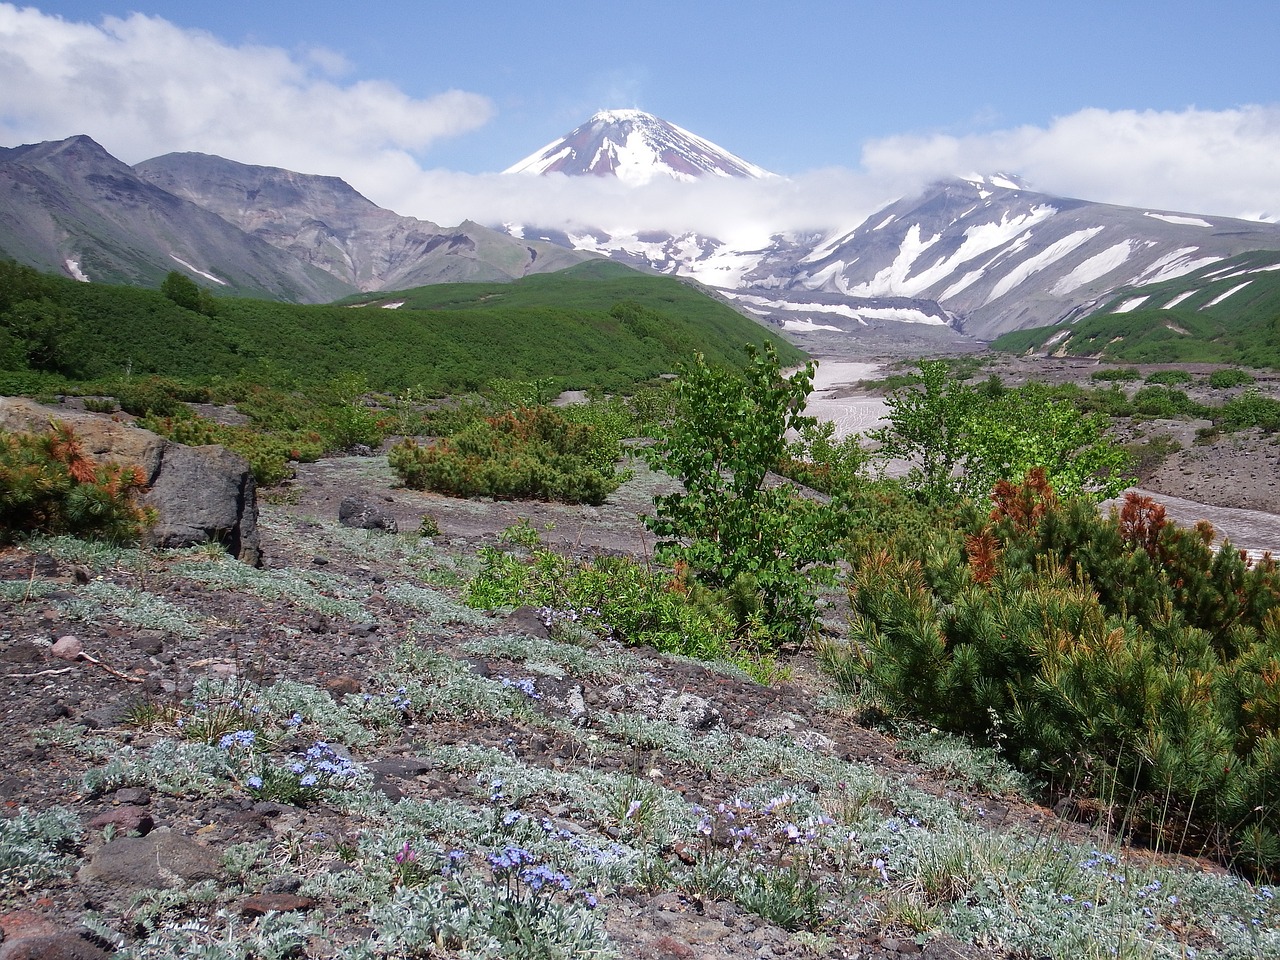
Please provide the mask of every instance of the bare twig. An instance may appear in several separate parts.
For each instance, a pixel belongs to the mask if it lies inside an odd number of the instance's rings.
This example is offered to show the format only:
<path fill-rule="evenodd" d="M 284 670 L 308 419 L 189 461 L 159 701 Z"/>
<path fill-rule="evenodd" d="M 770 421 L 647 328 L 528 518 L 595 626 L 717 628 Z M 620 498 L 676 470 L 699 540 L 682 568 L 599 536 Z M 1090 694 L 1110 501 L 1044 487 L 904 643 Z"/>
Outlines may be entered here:
<path fill-rule="evenodd" d="M 94 657 L 86 653 L 81 652 L 78 658 L 98 666 L 111 675 L 127 682 L 134 683 L 144 683 L 143 679 L 126 674 L 108 665 Z"/>

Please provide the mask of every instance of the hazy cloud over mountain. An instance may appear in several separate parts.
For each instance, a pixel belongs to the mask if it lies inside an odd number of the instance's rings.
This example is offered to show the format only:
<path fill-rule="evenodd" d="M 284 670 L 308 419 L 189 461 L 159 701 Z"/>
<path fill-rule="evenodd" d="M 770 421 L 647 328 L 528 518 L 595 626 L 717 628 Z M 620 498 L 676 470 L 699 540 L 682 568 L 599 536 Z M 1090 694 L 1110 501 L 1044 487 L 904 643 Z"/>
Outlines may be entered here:
<path fill-rule="evenodd" d="M 432 146 L 502 119 L 489 96 L 456 90 L 415 97 L 385 80 L 353 79 L 343 56 L 330 50 L 229 43 L 205 31 L 184 29 L 158 17 L 137 15 L 82 24 L 10 4 L 0 4 L 0 142 L 11 145 L 86 133 L 130 164 L 171 151 L 195 151 L 310 173 L 340 176 L 378 204 L 447 225 L 467 219 L 569 228 L 580 226 L 682 229 L 717 235 L 741 245 L 779 229 L 848 229 L 881 205 L 940 176 L 1001 170 L 1019 174 L 1041 191 L 1113 203 L 1227 216 L 1280 217 L 1280 107 L 1262 105 L 1219 111 L 1078 110 L 1046 124 L 959 135 L 920 131 L 867 142 L 848 167 L 817 170 L 775 180 L 652 184 L 632 189 L 607 179 L 459 174 L 432 168 Z M 521 158 L 491 157 L 495 171 Z"/>
<path fill-rule="evenodd" d="M 418 166 L 409 153 L 427 150 L 435 141 L 479 127 L 491 119 L 495 111 L 487 96 L 453 90 L 423 99 L 414 98 L 382 81 L 343 81 L 344 59 L 323 49 L 291 51 L 266 46 L 230 45 L 203 31 L 181 29 L 165 20 L 138 14 L 104 18 L 100 25 L 71 22 L 30 9 L 0 3 L 0 88 L 5 91 L 0 116 L 0 136 L 7 146 L 86 133 L 128 163 L 173 151 L 197 151 L 304 171 L 368 179 L 384 172 L 412 172 Z"/>

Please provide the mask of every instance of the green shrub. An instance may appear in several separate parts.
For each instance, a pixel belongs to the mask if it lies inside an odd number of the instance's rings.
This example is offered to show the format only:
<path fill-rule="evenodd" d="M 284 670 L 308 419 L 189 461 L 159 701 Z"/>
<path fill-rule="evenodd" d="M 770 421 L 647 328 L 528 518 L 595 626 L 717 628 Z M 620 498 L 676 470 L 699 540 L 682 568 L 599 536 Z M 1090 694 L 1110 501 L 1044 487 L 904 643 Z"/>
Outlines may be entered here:
<path fill-rule="evenodd" d="M 206 388 L 189 386 L 164 377 L 150 376 L 115 384 L 112 389 L 124 411 L 138 417 L 152 416 L 171 417 L 180 415 L 186 411 L 185 402 L 208 402 L 210 394 Z"/>
<path fill-rule="evenodd" d="M 137 541 L 153 515 L 135 505 L 135 496 L 145 488 L 146 480 L 140 468 L 98 463 L 85 452 L 69 426 L 55 421 L 44 434 L 0 432 L 0 541 L 31 533 L 65 534 L 123 542 Z"/>
<path fill-rule="evenodd" d="M 245 458 L 258 485 L 265 487 L 274 486 L 293 475 L 287 461 L 303 459 L 300 446 L 289 447 L 288 439 L 261 432 L 249 427 L 223 425 L 189 413 L 184 416 L 170 417 L 148 416 L 138 421 L 138 425 L 179 443 L 195 446 L 219 444 Z M 309 459 L 317 459 L 323 451 L 316 445 L 308 451 L 313 454 Z"/>
<path fill-rule="evenodd" d="M 778 473 L 828 495 L 850 492 L 864 481 L 869 457 L 860 445 L 860 437 L 852 435 L 836 441 L 834 422 L 811 422 L 802 423 L 797 432 L 797 439 L 788 444 L 785 455 L 774 468 Z"/>
<path fill-rule="evenodd" d="M 1263 396 L 1256 387 L 1249 387 L 1239 395 L 1226 402 L 1217 412 L 1214 418 L 1215 426 L 1228 430 L 1241 430 L 1256 427 L 1268 432 L 1280 431 L 1280 400 Z"/>
<path fill-rule="evenodd" d="M 1146 377 L 1145 383 L 1152 385 L 1174 386 L 1191 383 L 1193 379 L 1192 375 L 1185 370 L 1177 369 L 1157 371 Z"/>
<path fill-rule="evenodd" d="M 1142 375 L 1138 369 L 1130 367 L 1098 370 L 1091 373 L 1090 378 L 1095 381 L 1134 381 L 1142 379 Z"/>
<path fill-rule="evenodd" d="M 870 682 L 890 707 L 909 711 L 934 726 L 987 739 L 1059 794 L 1090 796 L 1130 829 L 1164 845 L 1219 855 L 1266 877 L 1280 874 L 1280 743 L 1275 732 L 1280 715 L 1280 572 L 1271 560 L 1248 567 L 1235 550 L 1210 548 L 1211 530 L 1188 531 L 1165 523 L 1162 507 L 1133 494 L 1109 520 L 1086 501 L 1059 503 L 1040 475 L 1022 486 L 1000 485 L 990 521 L 938 526 L 925 536 L 901 538 L 861 555 L 850 578 L 851 630 L 848 645 L 824 649 L 825 664 L 843 683 Z"/>
<path fill-rule="evenodd" d="M 830 574 L 836 556 L 841 522 L 838 505 L 807 500 L 785 485 L 766 485 L 767 474 L 788 456 L 787 430 L 808 430 L 813 419 L 801 415 L 812 382 L 812 364 L 789 377 L 782 377 L 777 354 L 769 348 L 753 356 L 741 375 L 712 369 L 701 358 L 685 371 L 678 385 L 679 413 L 645 454 L 651 465 L 681 480 L 684 491 L 655 498 L 656 516 L 644 521 L 659 538 L 659 558 L 683 565 L 699 585 L 739 599 L 745 615 L 757 615 L 778 641 L 797 642 L 808 638 L 814 621 L 816 584 Z"/>
<path fill-rule="evenodd" d="M 1192 399 L 1183 391 L 1171 387 L 1158 385 L 1146 385 L 1139 389 L 1133 398 L 1132 402 L 1135 415 L 1153 418 L 1169 419 L 1187 416 L 1198 417 L 1205 415 L 1206 408 Z"/>
<path fill-rule="evenodd" d="M 1243 370 L 1232 368 L 1224 368 L 1212 372 L 1208 379 L 1209 386 L 1214 389 L 1227 389 L 1237 386 L 1255 383 L 1255 378 Z"/>
<path fill-rule="evenodd" d="M 1126 455 L 1106 433 L 1107 422 L 1100 414 L 1083 412 L 1074 397 L 1031 382 L 1016 390 L 1006 390 L 994 399 L 949 378 L 943 361 L 920 361 L 920 389 L 903 389 L 887 397 L 887 425 L 870 433 L 869 437 L 880 445 L 875 457 L 883 463 L 899 458 L 913 464 L 904 482 L 925 501 L 936 504 L 983 496 L 999 481 L 1020 479 L 1033 469 L 1045 469 L 1051 482 L 1062 489 L 1104 497 L 1114 496 L 1128 484 Z"/>
<path fill-rule="evenodd" d="M 535 606 L 554 636 L 567 640 L 581 639 L 581 631 L 700 659 L 735 663 L 763 682 L 778 676 L 778 667 L 761 649 L 761 637 L 739 629 L 740 616 L 727 596 L 713 594 L 690 583 L 683 574 L 655 570 L 628 558 L 599 557 L 589 561 L 577 561 L 540 545 L 535 531 L 531 537 L 518 538 L 529 545 L 527 556 L 484 547 L 481 551 L 482 568 L 468 587 L 468 604 L 480 608 L 523 605 Z"/>
<path fill-rule="evenodd" d="M 390 466 L 407 486 L 462 497 L 493 497 L 499 499 L 537 499 L 599 505 L 625 478 L 614 469 L 621 452 L 617 441 L 602 436 L 594 427 L 571 423 L 549 407 L 522 408 L 474 422 L 452 436 L 425 447 L 410 439 L 394 446 L 388 457 Z"/>

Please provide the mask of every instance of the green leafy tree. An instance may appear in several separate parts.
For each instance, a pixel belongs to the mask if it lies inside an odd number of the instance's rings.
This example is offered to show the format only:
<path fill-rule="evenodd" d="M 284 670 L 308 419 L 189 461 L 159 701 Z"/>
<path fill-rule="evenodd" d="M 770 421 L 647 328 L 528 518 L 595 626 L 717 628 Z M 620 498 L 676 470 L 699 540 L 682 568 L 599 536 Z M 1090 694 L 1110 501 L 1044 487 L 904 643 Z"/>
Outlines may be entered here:
<path fill-rule="evenodd" d="M 971 496 L 986 496 L 1000 480 L 1019 482 L 1035 469 L 1042 469 L 1051 488 L 1065 495 L 1084 493 L 1106 498 L 1118 495 L 1131 482 L 1126 472 L 1130 456 L 1105 434 L 1107 419 L 1099 414 L 1084 415 L 1075 404 L 1050 398 L 1042 387 L 1030 384 L 1019 391 L 1005 393 L 996 402 L 975 407 L 970 414 L 963 440 L 965 472 L 959 489 Z"/>
<path fill-rule="evenodd" d="M 767 483 L 768 472 L 787 455 L 787 431 L 800 431 L 813 421 L 802 413 L 812 382 L 812 363 L 788 377 L 782 374 L 776 352 L 769 346 L 762 352 L 750 350 L 750 360 L 740 375 L 710 367 L 701 356 L 684 373 L 678 385 L 678 413 L 646 455 L 651 465 L 681 480 L 684 491 L 655 498 L 656 516 L 645 521 L 660 540 L 660 557 L 686 569 L 701 586 L 733 596 L 744 626 L 754 618 L 777 640 L 800 641 L 811 632 L 815 609 L 814 582 L 834 559 L 840 523 L 838 506 L 805 500 L 785 484 Z"/>
<path fill-rule="evenodd" d="M 905 482 L 929 501 L 940 502 L 953 499 L 957 488 L 956 475 L 967 459 L 966 434 L 979 399 L 973 388 L 949 378 L 947 364 L 939 359 L 919 362 L 919 389 L 906 388 L 895 391 L 886 399 L 888 426 L 870 432 L 869 438 L 880 444 L 879 455 L 882 460 L 899 459 L 911 462 L 913 467 Z"/>
<path fill-rule="evenodd" d="M 872 432 L 870 437 L 881 445 L 877 456 L 883 461 L 900 458 L 913 464 L 905 482 L 928 502 L 943 503 L 962 497 L 984 497 L 1001 480 L 1019 482 L 1033 469 L 1043 469 L 1050 486 L 1064 495 L 1087 494 L 1105 498 L 1118 494 L 1130 481 L 1125 473 L 1129 457 L 1106 433 L 1107 420 L 1102 414 L 1084 414 L 1074 402 L 1054 398 L 1044 387 L 1032 384 L 1017 390 L 977 390 L 949 378 L 946 362 L 934 360 L 919 363 L 919 387 L 899 389 L 887 399 L 889 425 Z"/>
<path fill-rule="evenodd" d="M 198 285 L 187 276 L 177 271 L 170 271 L 162 282 L 160 289 L 164 296 L 177 305 L 189 310 L 200 312 L 202 304 L 201 291 Z"/>

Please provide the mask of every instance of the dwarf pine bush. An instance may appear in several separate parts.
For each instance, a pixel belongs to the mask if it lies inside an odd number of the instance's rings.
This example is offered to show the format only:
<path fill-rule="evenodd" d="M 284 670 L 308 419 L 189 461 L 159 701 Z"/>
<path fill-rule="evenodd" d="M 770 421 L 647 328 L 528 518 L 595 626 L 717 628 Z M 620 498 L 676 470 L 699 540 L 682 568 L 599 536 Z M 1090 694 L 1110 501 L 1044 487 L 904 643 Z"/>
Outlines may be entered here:
<path fill-rule="evenodd" d="M 1039 474 L 1020 486 L 1000 485 L 990 518 L 978 531 L 936 530 L 925 541 L 899 539 L 858 559 L 848 584 L 852 613 L 849 643 L 825 648 L 826 665 L 844 682 L 869 679 L 891 708 L 907 711 L 938 727 L 985 738 L 1058 793 L 1093 797 L 1116 824 L 1161 845 L 1207 852 L 1269 877 L 1280 869 L 1280 571 L 1270 559 L 1250 567 L 1229 546 L 1215 552 L 1209 545 L 1212 530 L 1190 531 L 1167 525 L 1159 507 L 1135 494 L 1108 520 L 1086 503 L 1060 504 Z"/>
<path fill-rule="evenodd" d="M 136 504 L 136 496 L 146 488 L 146 478 L 140 468 L 98 463 L 85 450 L 69 425 L 55 421 L 45 433 L 11 433 L 0 430 L 0 541 L 31 533 L 66 534 L 122 542 L 137 541 L 153 515 Z"/>
<path fill-rule="evenodd" d="M 462 497 L 493 497 L 497 499 L 530 499 L 599 504 L 625 479 L 613 469 L 621 453 L 617 439 L 590 426 L 570 422 L 549 407 L 525 407 L 472 422 L 454 434 L 425 447 L 410 438 L 391 449 L 388 458 L 390 466 L 407 486 Z"/>

